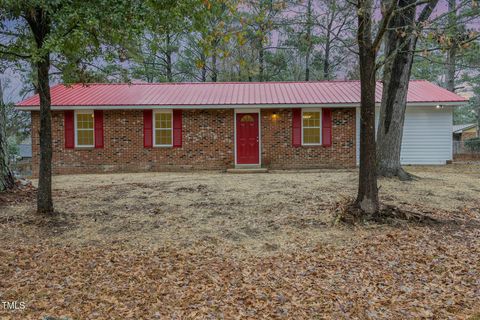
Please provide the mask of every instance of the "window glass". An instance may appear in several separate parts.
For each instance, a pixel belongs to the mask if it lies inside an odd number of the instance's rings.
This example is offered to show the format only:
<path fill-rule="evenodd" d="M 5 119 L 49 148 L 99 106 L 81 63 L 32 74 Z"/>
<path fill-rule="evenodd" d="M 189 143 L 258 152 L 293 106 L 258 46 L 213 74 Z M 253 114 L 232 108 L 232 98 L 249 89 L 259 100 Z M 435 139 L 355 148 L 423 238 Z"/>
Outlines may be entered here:
<path fill-rule="evenodd" d="M 155 134 L 154 132 L 155 145 L 172 145 L 172 113 L 155 113 Z"/>
<path fill-rule="evenodd" d="M 77 146 L 94 146 L 94 116 L 93 111 L 89 113 L 76 113 L 76 128 Z"/>
<path fill-rule="evenodd" d="M 320 139 L 321 135 L 321 115 L 320 111 L 307 111 L 303 113 L 302 117 L 303 125 L 303 144 L 322 144 Z"/>
<path fill-rule="evenodd" d="M 240 122 L 254 122 L 254 118 L 250 115 L 244 115 L 243 117 L 242 115 Z"/>

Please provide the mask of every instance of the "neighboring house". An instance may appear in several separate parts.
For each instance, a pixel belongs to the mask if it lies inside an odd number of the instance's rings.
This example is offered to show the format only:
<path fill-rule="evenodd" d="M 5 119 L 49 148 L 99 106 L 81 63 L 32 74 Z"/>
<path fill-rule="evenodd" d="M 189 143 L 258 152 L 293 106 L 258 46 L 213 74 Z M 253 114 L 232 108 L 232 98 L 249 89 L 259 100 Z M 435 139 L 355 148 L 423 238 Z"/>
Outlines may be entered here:
<path fill-rule="evenodd" d="M 32 156 L 32 148 L 31 137 L 26 137 L 18 146 L 19 150 L 19 154 L 20 160 L 31 160 Z"/>
<path fill-rule="evenodd" d="M 131 84 L 77 84 L 69 87 L 58 85 L 52 88 L 53 173 L 58 174 L 115 171 L 143 171 L 197 169 L 225 169 L 237 167 L 263 167 L 277 169 L 339 167 L 355 167 L 359 154 L 359 129 L 360 81 L 320 81 L 315 82 L 221 83 Z M 401 158 L 404 164 L 443 164 L 452 159 L 452 107 L 464 104 L 466 99 L 426 81 L 412 81 L 409 86 L 408 99 Z M 33 167 L 35 176 L 39 160 L 39 97 L 36 95 L 18 104 L 17 108 L 32 112 Z M 379 81 L 376 88 L 377 107 L 381 99 L 382 86 Z"/>
<path fill-rule="evenodd" d="M 27 177 L 32 175 L 32 149 L 31 136 L 23 140 L 18 146 L 18 156 L 14 164 L 14 170 L 16 174 L 21 177 Z"/>
<path fill-rule="evenodd" d="M 475 160 L 479 159 L 480 155 L 478 151 L 470 149 L 465 142 L 466 141 L 472 138 L 478 137 L 478 126 L 475 124 L 463 124 L 459 125 L 454 125 L 452 130 L 453 134 L 453 156 L 455 161 L 466 161 Z"/>
<path fill-rule="evenodd" d="M 456 141 L 464 141 L 473 138 L 478 137 L 478 128 L 477 124 L 461 124 L 459 125 L 454 125 L 452 130 L 453 132 L 453 140 Z"/>

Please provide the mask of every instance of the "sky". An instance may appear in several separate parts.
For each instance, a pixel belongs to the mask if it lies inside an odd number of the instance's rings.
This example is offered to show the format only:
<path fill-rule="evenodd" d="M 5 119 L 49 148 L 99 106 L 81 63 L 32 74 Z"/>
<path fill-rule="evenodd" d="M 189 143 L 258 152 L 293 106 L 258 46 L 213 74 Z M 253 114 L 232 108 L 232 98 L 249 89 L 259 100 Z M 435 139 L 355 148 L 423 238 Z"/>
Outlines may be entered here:
<path fill-rule="evenodd" d="M 8 103 L 12 102 L 16 103 L 22 100 L 21 92 L 23 84 L 21 77 L 18 73 L 13 70 L 9 68 L 1 76 L 0 74 L 1 81 L 5 89 L 4 96 L 4 100 Z"/>

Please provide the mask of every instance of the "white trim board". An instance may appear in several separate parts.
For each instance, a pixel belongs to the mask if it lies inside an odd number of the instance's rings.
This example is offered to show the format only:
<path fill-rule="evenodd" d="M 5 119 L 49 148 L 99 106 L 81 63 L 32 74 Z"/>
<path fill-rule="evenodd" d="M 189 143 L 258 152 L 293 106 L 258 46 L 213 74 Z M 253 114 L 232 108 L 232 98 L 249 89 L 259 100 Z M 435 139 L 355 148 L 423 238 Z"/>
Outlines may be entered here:
<path fill-rule="evenodd" d="M 342 103 L 340 104 L 259 104 L 237 105 L 167 105 L 123 106 L 107 106 L 103 105 L 93 106 L 52 106 L 50 110 L 93 110 L 91 109 L 100 110 L 132 110 L 155 109 L 252 109 L 253 106 L 257 109 L 278 109 L 301 108 L 323 108 L 321 107 L 336 108 L 360 107 L 360 103 Z M 467 104 L 467 102 L 420 102 L 416 103 L 408 103 L 406 107 L 430 107 L 438 105 L 454 107 L 457 106 L 461 106 Z M 15 106 L 16 109 L 22 111 L 39 111 L 39 106 Z M 376 103 L 376 107 L 380 107 L 380 103 Z"/>

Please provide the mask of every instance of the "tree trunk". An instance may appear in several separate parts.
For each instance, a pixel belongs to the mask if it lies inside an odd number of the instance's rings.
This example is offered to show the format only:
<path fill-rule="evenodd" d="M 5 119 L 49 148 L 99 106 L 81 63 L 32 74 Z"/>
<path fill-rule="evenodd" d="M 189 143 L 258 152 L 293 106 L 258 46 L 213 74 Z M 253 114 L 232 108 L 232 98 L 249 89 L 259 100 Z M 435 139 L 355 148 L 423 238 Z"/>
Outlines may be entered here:
<path fill-rule="evenodd" d="M 359 1 L 358 27 L 358 31 L 357 35 L 359 47 L 359 55 L 361 87 L 361 98 L 360 111 L 361 115 L 360 124 L 360 157 L 359 180 L 358 193 L 356 201 L 356 205 L 365 213 L 371 215 L 379 211 L 379 203 L 377 181 L 376 158 L 375 125 L 375 95 L 376 81 L 375 77 L 376 57 L 376 51 L 372 44 L 372 19 L 371 15 L 372 11 L 372 4 L 371 0 Z"/>
<path fill-rule="evenodd" d="M 305 81 L 309 81 L 310 79 L 310 67 L 309 69 L 310 61 L 310 53 L 307 51 L 305 62 Z"/>
<path fill-rule="evenodd" d="M 477 105 L 476 111 L 477 119 L 477 137 L 480 138 L 480 103 L 478 104 Z M 478 100 L 480 100 L 479 98 Z"/>
<path fill-rule="evenodd" d="M 456 0 L 448 0 L 448 8 L 449 12 L 448 19 L 449 27 L 453 29 L 452 40 L 452 44 L 447 52 L 446 69 L 445 79 L 446 85 L 446 89 L 452 92 L 455 92 L 455 80 L 456 66 L 457 46 L 456 42 L 457 30 L 457 23 Z"/>
<path fill-rule="evenodd" d="M 312 0 L 308 0 L 307 5 L 307 10 L 306 31 L 307 49 L 305 59 L 305 81 L 309 81 L 310 79 L 310 59 L 313 45 L 312 42 L 312 23 L 313 25 L 312 18 Z"/>
<path fill-rule="evenodd" d="M 173 82 L 172 64 L 171 52 L 168 52 L 166 56 L 166 60 L 167 62 L 166 67 L 166 71 L 167 81 L 169 82 Z"/>
<path fill-rule="evenodd" d="M 397 177 L 401 180 L 409 180 L 413 177 L 402 169 L 400 161 L 402 136 L 406 109 L 408 88 L 416 45 L 418 38 L 413 32 L 413 28 L 421 26 L 429 17 L 439 0 L 431 0 L 424 8 L 420 14 L 417 23 L 415 23 L 416 13 L 415 0 L 402 0 L 397 4 L 402 10 L 402 14 L 393 17 L 385 34 L 385 50 L 386 62 L 384 66 L 382 100 L 380 110 L 379 123 L 377 135 L 377 157 L 378 175 L 386 177 Z M 402 36 L 401 30 L 407 36 Z"/>
<path fill-rule="evenodd" d="M 46 38 L 50 32 L 50 20 L 47 12 L 40 8 L 36 8 L 31 14 L 26 17 L 35 39 L 37 50 L 42 53 L 35 65 L 37 70 L 37 88 L 40 99 L 40 155 L 39 178 L 37 196 L 37 212 L 41 214 L 53 214 L 54 212 L 52 197 L 52 141 L 51 118 L 51 103 L 49 79 L 50 57 L 50 53 L 45 51 L 43 47 Z"/>
<path fill-rule="evenodd" d="M 153 73 L 150 71 L 153 70 L 155 67 L 155 62 L 150 63 L 146 60 L 144 58 L 143 62 L 143 66 L 144 70 L 145 78 L 148 83 L 153 83 L 154 79 Z"/>
<path fill-rule="evenodd" d="M 259 81 L 262 82 L 264 81 L 264 50 L 262 45 L 259 50 Z"/>
<path fill-rule="evenodd" d="M 42 58 L 44 59 L 37 63 L 38 80 L 38 84 L 40 99 L 40 157 L 39 180 L 37 199 L 37 212 L 44 214 L 52 214 L 54 211 L 52 197 L 52 142 L 51 119 L 51 102 L 49 80 L 49 74 L 50 58 L 48 54 Z"/>
<path fill-rule="evenodd" d="M 323 69 L 323 79 L 326 80 L 330 79 L 330 58 L 331 44 L 331 40 L 332 34 L 331 36 L 332 29 L 334 22 L 334 15 L 335 13 L 332 8 L 331 11 L 331 15 L 327 28 L 326 40 L 324 56 Z"/>
<path fill-rule="evenodd" d="M 0 79 L 0 191 L 11 189 L 15 186 L 15 182 L 14 177 L 10 169 L 10 164 L 8 150 L 6 128 L 7 123 L 6 108 L 3 98 L 3 89 L 2 84 Z"/>
<path fill-rule="evenodd" d="M 207 80 L 207 63 L 206 58 L 204 54 L 201 54 L 201 58 L 203 63 L 202 62 L 201 73 L 201 82 L 206 82 Z"/>
<path fill-rule="evenodd" d="M 325 49 L 325 56 L 323 66 L 323 78 L 324 80 L 328 80 L 330 77 L 330 39 L 327 39 L 327 41 Z"/>
<path fill-rule="evenodd" d="M 397 15 L 390 21 L 389 28 L 385 35 L 385 50 L 386 62 L 384 66 L 382 100 L 380 110 L 380 115 L 377 136 L 377 163 L 379 176 L 390 177 L 396 176 L 403 180 L 407 180 L 412 177 L 401 168 L 400 157 L 407 98 L 408 88 L 413 60 L 413 52 L 416 46 L 417 37 L 411 34 L 414 23 L 416 11 L 414 4 L 416 0 L 401 0 L 398 7 L 403 8 L 402 14 Z M 399 30 L 403 30 L 408 36 L 402 36 Z"/>
<path fill-rule="evenodd" d="M 451 45 L 453 46 L 447 51 L 446 72 L 446 89 L 452 92 L 455 92 L 455 86 L 456 60 L 457 49 L 455 45 Z"/>
<path fill-rule="evenodd" d="M 166 38 L 166 73 L 167 81 L 169 82 L 173 82 L 172 63 L 172 54 L 171 45 L 170 34 L 167 33 Z"/>
<path fill-rule="evenodd" d="M 211 81 L 213 82 L 217 82 L 218 73 L 217 66 L 217 55 L 216 48 L 213 49 L 212 58 L 212 62 L 211 60 L 212 66 L 212 70 Z"/>

